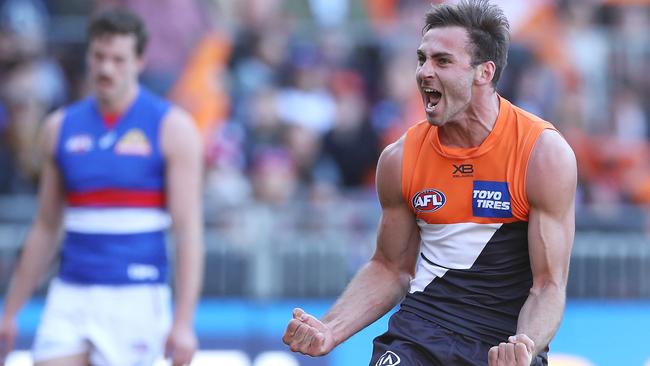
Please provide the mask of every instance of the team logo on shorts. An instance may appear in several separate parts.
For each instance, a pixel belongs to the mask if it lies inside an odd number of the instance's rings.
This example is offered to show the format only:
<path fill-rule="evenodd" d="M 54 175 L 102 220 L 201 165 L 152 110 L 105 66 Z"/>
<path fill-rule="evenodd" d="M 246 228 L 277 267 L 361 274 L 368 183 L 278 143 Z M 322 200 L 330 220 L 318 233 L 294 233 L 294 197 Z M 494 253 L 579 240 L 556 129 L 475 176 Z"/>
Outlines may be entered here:
<path fill-rule="evenodd" d="M 381 356 L 375 365 L 376 366 L 394 366 L 400 364 L 400 358 L 398 355 L 391 351 L 387 351 Z"/>
<path fill-rule="evenodd" d="M 432 212 L 437 210 L 444 206 L 446 199 L 445 195 L 441 191 L 434 189 L 426 189 L 421 191 L 414 195 L 412 199 L 412 204 L 414 208 L 417 212 Z"/>

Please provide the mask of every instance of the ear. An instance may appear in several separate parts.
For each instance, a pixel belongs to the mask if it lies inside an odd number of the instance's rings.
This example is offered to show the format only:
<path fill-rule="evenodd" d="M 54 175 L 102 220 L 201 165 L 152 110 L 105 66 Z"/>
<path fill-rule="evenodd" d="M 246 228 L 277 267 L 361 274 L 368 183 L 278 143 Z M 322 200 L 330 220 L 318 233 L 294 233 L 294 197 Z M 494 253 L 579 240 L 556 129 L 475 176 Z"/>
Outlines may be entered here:
<path fill-rule="evenodd" d="M 493 61 L 487 61 L 480 64 L 476 67 L 474 80 L 475 84 L 480 85 L 490 84 L 495 74 L 496 66 Z"/>

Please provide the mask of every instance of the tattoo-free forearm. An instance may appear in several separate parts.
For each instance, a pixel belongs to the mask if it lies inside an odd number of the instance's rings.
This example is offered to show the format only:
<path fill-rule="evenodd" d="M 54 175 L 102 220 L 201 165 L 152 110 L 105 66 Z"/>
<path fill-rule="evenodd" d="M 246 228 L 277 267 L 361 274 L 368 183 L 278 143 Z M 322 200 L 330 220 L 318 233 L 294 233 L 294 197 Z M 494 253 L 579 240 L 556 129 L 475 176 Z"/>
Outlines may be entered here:
<path fill-rule="evenodd" d="M 558 329 L 563 315 L 566 296 L 566 291 L 565 286 L 553 283 L 548 283 L 538 288 L 533 288 L 520 312 L 517 329 L 517 333 L 521 333 L 525 334 L 535 342 L 535 355 L 545 350 Z"/>
<path fill-rule="evenodd" d="M 353 335 L 385 314 L 397 304 L 403 297 L 408 289 L 410 278 L 408 274 L 391 270 L 379 261 L 372 260 L 357 273 L 344 292 L 324 318 L 323 322 L 331 328 L 337 345 L 343 342 Z"/>
<path fill-rule="evenodd" d="M 199 222 L 186 224 L 189 226 L 179 231 L 175 238 L 176 244 L 175 298 L 175 304 L 174 323 L 191 326 L 193 322 L 193 317 L 196 305 L 201 291 L 204 262 L 204 251 L 201 226 Z"/>
<path fill-rule="evenodd" d="M 14 274 L 11 281 L 5 300 L 4 309 L 4 316 L 11 318 L 15 317 L 17 313 L 24 304 L 30 297 L 47 270 L 48 270 L 54 258 L 58 247 L 56 243 L 58 231 L 56 226 L 49 227 L 41 222 L 37 219 L 34 225 L 29 232 Z"/>

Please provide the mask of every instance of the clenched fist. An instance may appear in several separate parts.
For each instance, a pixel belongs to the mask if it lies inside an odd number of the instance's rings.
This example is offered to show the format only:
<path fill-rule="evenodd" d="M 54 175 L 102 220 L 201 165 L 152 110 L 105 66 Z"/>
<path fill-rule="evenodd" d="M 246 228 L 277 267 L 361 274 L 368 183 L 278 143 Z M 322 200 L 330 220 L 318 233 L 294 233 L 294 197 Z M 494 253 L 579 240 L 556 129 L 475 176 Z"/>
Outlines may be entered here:
<path fill-rule="evenodd" d="M 288 324 L 282 339 L 284 343 L 288 345 L 291 351 L 300 353 L 311 356 L 321 356 L 327 354 L 334 348 L 335 344 L 334 338 L 329 327 L 311 315 L 299 308 L 293 309 L 293 317 Z"/>
<path fill-rule="evenodd" d="M 524 334 L 519 334 L 509 337 L 509 343 L 502 342 L 497 346 L 491 347 L 488 353 L 489 366 L 529 366 L 532 361 L 534 346 L 534 342 L 529 337 Z"/>

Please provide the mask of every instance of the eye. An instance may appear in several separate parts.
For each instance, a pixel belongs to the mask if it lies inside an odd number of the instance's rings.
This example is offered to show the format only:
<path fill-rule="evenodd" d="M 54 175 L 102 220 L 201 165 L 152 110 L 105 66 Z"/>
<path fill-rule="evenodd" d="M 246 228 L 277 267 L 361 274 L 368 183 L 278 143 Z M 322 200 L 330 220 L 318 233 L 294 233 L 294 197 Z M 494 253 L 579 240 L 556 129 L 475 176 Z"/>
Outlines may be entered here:
<path fill-rule="evenodd" d="M 104 59 L 104 55 L 102 53 L 98 52 L 93 52 L 92 54 L 92 58 L 97 61 L 100 61 Z"/>
<path fill-rule="evenodd" d="M 420 54 L 418 54 L 418 65 L 420 65 L 420 66 L 424 64 L 425 60 L 425 59 L 424 55 Z"/>
<path fill-rule="evenodd" d="M 446 65 L 452 62 L 449 59 L 445 58 L 441 58 L 439 59 L 438 60 L 438 64 L 441 65 Z"/>

